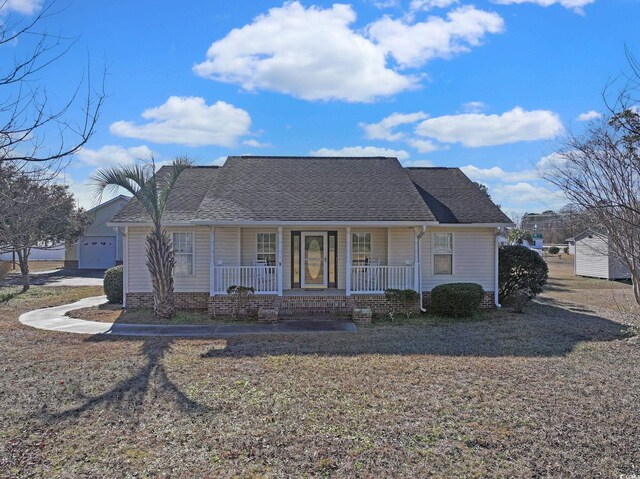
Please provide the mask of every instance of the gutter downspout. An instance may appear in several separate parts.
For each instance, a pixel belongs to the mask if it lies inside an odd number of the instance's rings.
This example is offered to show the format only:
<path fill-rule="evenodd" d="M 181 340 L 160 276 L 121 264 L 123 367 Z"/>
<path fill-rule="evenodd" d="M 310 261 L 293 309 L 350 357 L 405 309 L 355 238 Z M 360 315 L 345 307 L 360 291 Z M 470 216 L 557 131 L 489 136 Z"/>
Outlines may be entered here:
<path fill-rule="evenodd" d="M 501 305 L 499 302 L 499 247 L 498 234 L 495 237 L 495 262 L 494 271 L 495 275 L 494 290 L 494 302 L 496 307 L 501 309 Z"/>
<path fill-rule="evenodd" d="M 422 225 L 422 231 L 417 235 L 418 241 L 418 263 L 419 267 L 418 276 L 419 297 L 420 305 L 420 311 L 424 313 L 427 312 L 423 305 L 423 297 L 422 278 L 422 274 L 421 261 L 422 257 L 421 252 L 421 239 L 426 232 L 426 225 Z"/>

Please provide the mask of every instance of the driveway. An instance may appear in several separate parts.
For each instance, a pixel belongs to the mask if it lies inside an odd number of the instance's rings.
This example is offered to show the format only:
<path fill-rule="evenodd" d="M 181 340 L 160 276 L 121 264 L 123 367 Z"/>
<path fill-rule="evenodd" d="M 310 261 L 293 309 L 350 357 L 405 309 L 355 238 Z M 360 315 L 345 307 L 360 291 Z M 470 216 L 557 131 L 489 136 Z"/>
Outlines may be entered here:
<path fill-rule="evenodd" d="M 103 286 L 104 270 L 69 270 L 61 269 L 61 270 L 37 272 L 30 274 L 30 284 L 40 286 Z M 21 275 L 11 273 L 1 285 L 4 286 L 17 286 L 21 285 Z"/>

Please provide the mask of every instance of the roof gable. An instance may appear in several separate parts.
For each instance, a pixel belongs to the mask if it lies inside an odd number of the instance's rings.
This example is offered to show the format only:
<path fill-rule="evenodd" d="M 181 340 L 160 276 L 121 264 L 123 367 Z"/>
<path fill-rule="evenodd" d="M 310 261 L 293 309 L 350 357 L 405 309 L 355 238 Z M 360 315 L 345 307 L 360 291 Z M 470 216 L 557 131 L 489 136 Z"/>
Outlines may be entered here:
<path fill-rule="evenodd" d="M 395 158 L 251 157 L 230 157 L 219 171 L 194 217 L 195 220 L 228 222 L 239 221 L 404 221 L 427 222 L 436 220 L 414 187 L 406 171 Z"/>
<path fill-rule="evenodd" d="M 512 224 L 512 222 L 488 196 L 483 192 L 458 168 L 426 167 L 428 168 L 408 168 L 408 173 L 424 201 L 435 217 L 438 222 L 451 224 L 484 223 Z"/>

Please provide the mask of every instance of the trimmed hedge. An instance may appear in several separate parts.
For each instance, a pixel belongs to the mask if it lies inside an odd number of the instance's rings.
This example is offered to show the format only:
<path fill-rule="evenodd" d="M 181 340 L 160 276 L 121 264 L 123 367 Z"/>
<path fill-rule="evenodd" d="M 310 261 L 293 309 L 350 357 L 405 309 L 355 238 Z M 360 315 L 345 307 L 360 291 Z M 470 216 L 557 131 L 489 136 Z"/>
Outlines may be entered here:
<path fill-rule="evenodd" d="M 541 292 L 548 279 L 548 266 L 542 257 L 536 252 L 524 246 L 510 245 L 500 247 L 499 254 L 499 299 L 502 303 L 519 291 L 524 291 L 532 297 L 534 297 Z"/>
<path fill-rule="evenodd" d="M 553 246 L 548 249 L 549 254 L 554 255 L 558 254 L 560 251 L 559 247 L 555 246 Z"/>
<path fill-rule="evenodd" d="M 481 285 L 473 283 L 451 283 L 437 286 L 431 291 L 430 300 L 430 308 L 435 313 L 451 317 L 470 317 L 478 310 L 485 296 L 485 292 Z"/>
<path fill-rule="evenodd" d="M 103 288 L 109 302 L 112 303 L 122 303 L 123 299 L 123 266 L 121 265 L 107 269 L 104 276 Z"/>

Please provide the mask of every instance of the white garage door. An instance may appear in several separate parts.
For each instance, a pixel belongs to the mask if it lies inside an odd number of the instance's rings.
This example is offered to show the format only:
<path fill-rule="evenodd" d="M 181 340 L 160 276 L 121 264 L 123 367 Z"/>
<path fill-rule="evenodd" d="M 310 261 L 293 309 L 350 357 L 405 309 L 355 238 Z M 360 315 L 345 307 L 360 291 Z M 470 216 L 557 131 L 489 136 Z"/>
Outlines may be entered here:
<path fill-rule="evenodd" d="M 96 236 L 94 237 L 85 237 L 81 239 L 79 254 L 79 269 L 105 269 L 115 266 L 116 262 L 116 236 Z"/>

